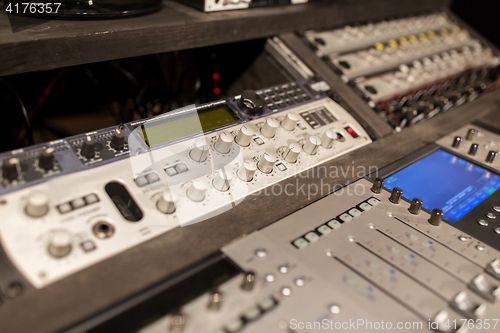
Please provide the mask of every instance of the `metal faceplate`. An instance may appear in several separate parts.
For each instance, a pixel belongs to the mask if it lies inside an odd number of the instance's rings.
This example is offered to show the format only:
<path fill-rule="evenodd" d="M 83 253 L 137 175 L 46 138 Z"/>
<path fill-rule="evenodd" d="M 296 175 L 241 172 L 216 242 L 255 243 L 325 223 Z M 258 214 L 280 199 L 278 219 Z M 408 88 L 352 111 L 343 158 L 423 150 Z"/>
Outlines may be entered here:
<path fill-rule="evenodd" d="M 370 143 L 369 137 L 357 122 L 341 107 L 329 98 L 324 98 L 297 107 L 225 129 L 234 138 L 242 127 L 252 128 L 254 133 L 247 147 L 241 147 L 233 142 L 228 153 L 222 155 L 213 147 L 222 131 L 218 131 L 202 136 L 209 147 L 207 159 L 202 162 L 194 162 L 190 154 L 199 138 L 194 138 L 136 155 L 133 132 L 128 138 L 133 156 L 82 171 L 56 177 L 38 184 L 2 195 L 0 231 L 2 245 L 15 266 L 35 287 L 40 288 L 59 279 L 161 234 L 175 227 L 188 225 L 218 215 L 243 201 L 248 196 L 307 169 Z M 267 118 L 274 118 L 280 123 L 289 111 L 297 115 L 306 114 L 318 109 L 328 113 L 337 120 L 314 129 L 307 123 L 317 124 L 302 118 L 290 132 L 280 126 L 272 138 L 262 136 L 260 130 Z M 301 151 L 295 164 L 283 160 L 283 150 L 292 142 L 302 146 L 309 137 L 315 135 L 321 137 L 326 130 L 341 134 L 330 148 L 319 147 L 313 156 Z M 106 185 L 112 182 L 122 184 L 143 215 L 137 222 L 117 208 L 124 203 L 106 192 Z M 247 159 L 258 163 L 265 152 L 276 153 L 278 160 L 267 174 L 257 169 L 251 181 L 247 182 L 239 179 L 238 170 Z M 164 214 L 157 209 L 161 195 L 166 189 L 176 196 L 175 212 Z M 33 196 L 46 198 L 48 211 L 44 216 L 34 218 L 27 215 L 27 210 L 32 209 Z M 190 199 L 187 194 L 194 181 L 204 183 L 206 187 L 202 200 L 198 202 Z M 228 176 L 227 191 L 216 190 L 215 179 L 222 167 Z M 353 137 L 347 129 L 353 130 L 359 136 Z M 178 172 L 173 175 L 172 167 Z"/>

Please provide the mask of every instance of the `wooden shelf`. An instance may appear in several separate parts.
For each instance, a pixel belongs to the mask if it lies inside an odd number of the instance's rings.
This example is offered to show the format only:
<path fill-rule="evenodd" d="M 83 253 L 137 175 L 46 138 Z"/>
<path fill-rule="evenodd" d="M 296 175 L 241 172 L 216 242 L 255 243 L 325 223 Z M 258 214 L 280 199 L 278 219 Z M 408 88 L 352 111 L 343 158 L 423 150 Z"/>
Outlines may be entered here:
<path fill-rule="evenodd" d="M 48 70 L 68 66 L 192 48 L 267 37 L 286 32 L 340 25 L 351 22 L 431 10 L 444 7 L 448 4 L 449 0 L 403 0 L 353 1 L 337 0 L 330 3 L 313 3 L 301 5 L 248 9 L 213 13 L 204 13 L 188 6 L 171 1 L 164 1 L 162 9 L 154 14 L 130 18 L 109 20 L 78 21 L 74 20 L 48 20 L 8 15 L 2 7 L 0 15 L 0 76 L 35 71 Z"/>

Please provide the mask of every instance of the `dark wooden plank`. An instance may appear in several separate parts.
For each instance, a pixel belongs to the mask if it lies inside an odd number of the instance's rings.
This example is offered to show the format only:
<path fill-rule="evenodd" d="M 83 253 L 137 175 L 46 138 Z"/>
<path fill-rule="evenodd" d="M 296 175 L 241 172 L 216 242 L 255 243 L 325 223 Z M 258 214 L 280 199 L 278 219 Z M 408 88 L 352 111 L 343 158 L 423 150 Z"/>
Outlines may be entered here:
<path fill-rule="evenodd" d="M 51 332 L 58 331 L 89 316 L 100 312 L 130 295 L 134 294 L 216 251 L 221 247 L 235 239 L 265 226 L 326 195 L 329 190 L 337 184 L 346 184 L 354 181 L 363 174 L 349 172 L 345 175 L 339 174 L 338 177 L 326 178 L 316 172 L 311 172 L 285 180 L 282 185 L 292 184 L 296 195 L 291 196 L 283 195 L 279 196 L 267 195 L 250 196 L 234 208 L 223 214 L 198 224 L 176 229 L 73 275 L 41 290 L 33 291 L 15 300 L 0 305 L 0 321 L 3 332 Z M 394 135 L 386 137 L 356 151 L 324 164 L 328 168 L 354 166 L 356 171 L 380 168 L 401 158 L 467 123 L 480 119 L 500 120 L 499 118 L 488 118 L 500 109 L 500 96 L 494 92 L 485 95 L 473 102 L 464 105 Z M 320 190 L 323 183 L 323 193 L 314 193 L 314 187 L 308 192 L 309 184 L 315 184 Z"/>
<path fill-rule="evenodd" d="M 144 16 L 122 19 L 95 21 L 75 21 L 53 20 L 49 21 L 30 19 L 34 26 L 24 30 L 13 32 L 7 14 L 2 10 L 0 14 L 0 76 L 33 71 L 46 70 L 67 66 L 205 46 L 267 37 L 285 32 L 344 24 L 357 21 L 436 9 L 447 5 L 448 0 L 372 0 L 353 2 L 314 3 L 302 5 L 262 8 L 212 13 L 207 14 L 190 7 L 170 1 L 164 1 L 164 6 L 159 12 Z"/>

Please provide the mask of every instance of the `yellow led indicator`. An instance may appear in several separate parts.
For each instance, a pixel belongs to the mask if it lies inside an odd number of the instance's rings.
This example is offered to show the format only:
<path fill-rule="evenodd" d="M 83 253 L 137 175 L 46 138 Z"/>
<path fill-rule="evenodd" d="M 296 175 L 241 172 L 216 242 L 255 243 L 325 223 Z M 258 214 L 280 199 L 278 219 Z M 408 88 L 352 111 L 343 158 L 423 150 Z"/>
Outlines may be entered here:
<path fill-rule="evenodd" d="M 404 37 L 401 37 L 399 40 L 400 44 L 402 45 L 406 45 L 408 43 L 408 39 Z"/>
<path fill-rule="evenodd" d="M 378 50 L 383 50 L 385 48 L 383 44 L 379 42 L 380 43 L 376 43 L 375 45 L 375 48 Z"/>
<path fill-rule="evenodd" d="M 396 40 L 389 40 L 388 44 L 390 47 L 394 47 L 393 48 L 398 46 L 398 44 Z"/>
<path fill-rule="evenodd" d="M 416 36 L 412 35 L 409 36 L 409 40 L 411 43 L 415 43 L 419 41 L 418 40 Z"/>
<path fill-rule="evenodd" d="M 441 35 L 443 36 L 447 36 L 449 33 L 447 29 L 446 28 L 442 28 L 440 31 Z"/>
<path fill-rule="evenodd" d="M 431 39 L 432 39 L 436 37 L 435 32 L 432 31 L 428 31 L 427 36 Z"/>
<path fill-rule="evenodd" d="M 452 28 L 453 33 L 457 33 L 460 32 L 460 27 L 456 25 Z"/>
<path fill-rule="evenodd" d="M 419 39 L 422 41 L 426 40 L 427 38 L 427 37 L 424 33 L 420 33 L 419 35 Z"/>

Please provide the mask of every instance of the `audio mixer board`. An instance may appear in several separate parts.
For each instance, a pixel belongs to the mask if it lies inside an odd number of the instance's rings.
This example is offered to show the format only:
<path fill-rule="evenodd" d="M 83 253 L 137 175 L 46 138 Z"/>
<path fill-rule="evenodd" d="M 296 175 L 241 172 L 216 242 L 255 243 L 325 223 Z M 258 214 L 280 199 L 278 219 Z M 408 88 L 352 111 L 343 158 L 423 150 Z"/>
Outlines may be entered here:
<path fill-rule="evenodd" d="M 275 36 L 264 45 L 268 56 L 286 71 L 291 81 L 198 105 L 188 106 L 156 116 L 0 154 L 0 331 L 188 333 L 301 333 L 326 331 L 373 332 L 399 331 L 418 332 L 496 332 L 500 330 L 500 130 L 497 93 L 500 58 L 493 47 L 447 12 L 435 12 L 350 25 L 332 30 L 309 30 L 295 37 L 312 56 L 308 60 L 295 54 L 293 46 Z M 384 137 L 374 135 L 377 126 L 352 99 L 337 92 L 332 75 L 395 130 Z M 146 286 L 131 288 L 141 274 L 146 279 L 157 267 L 176 266 Z M 312 59 L 326 66 L 332 73 L 319 72 Z M 24 322 L 15 321 L 26 308 L 32 309 Z M 317 192 L 302 195 L 301 184 Z M 248 2 L 214 2 L 230 6 Z M 60 311 L 73 319 L 57 318 Z M 350 174 L 359 165 L 364 171 Z M 138 255 L 143 263 L 134 267 Z M 89 296 L 95 289 L 104 293 Z M 182 266 L 171 264 L 186 259 Z"/>

